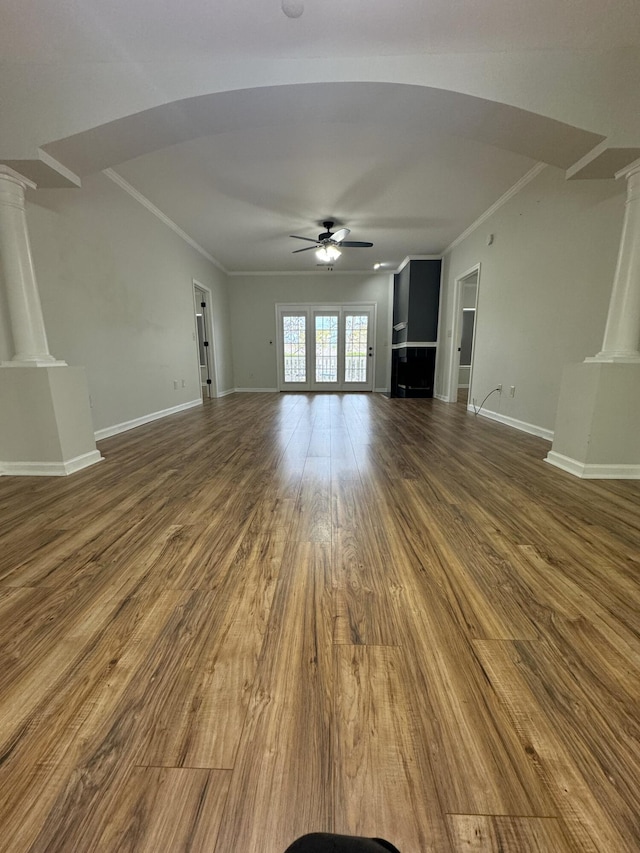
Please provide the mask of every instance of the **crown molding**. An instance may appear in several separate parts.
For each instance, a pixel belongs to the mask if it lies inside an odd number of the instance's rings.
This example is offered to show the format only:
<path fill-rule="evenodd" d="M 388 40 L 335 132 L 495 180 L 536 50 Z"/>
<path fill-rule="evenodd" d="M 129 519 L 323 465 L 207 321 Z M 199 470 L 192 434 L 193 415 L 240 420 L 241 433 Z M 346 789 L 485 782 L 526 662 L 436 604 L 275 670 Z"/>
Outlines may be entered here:
<path fill-rule="evenodd" d="M 443 255 L 437 254 L 417 254 L 415 255 L 410 255 L 406 256 L 399 266 L 394 270 L 388 270 L 395 274 L 399 274 L 411 261 L 418 260 L 441 260 Z"/>
<path fill-rule="evenodd" d="M 543 163 L 538 163 L 524 175 L 492 205 L 449 245 L 443 252 L 443 256 L 449 253 L 503 206 L 516 195 L 529 183 L 533 180 L 545 169 L 547 164 Z"/>
<path fill-rule="evenodd" d="M 103 174 L 111 180 L 155 216 L 189 245 L 197 251 L 204 257 L 225 274 L 229 274 L 222 264 L 184 231 L 160 209 L 128 182 L 112 168 L 103 170 Z"/>
<path fill-rule="evenodd" d="M 325 275 L 330 272 L 333 276 L 360 276 L 364 275 L 371 276 L 389 275 L 394 273 L 394 269 L 378 270 L 345 270 L 345 271 L 321 269 L 322 270 L 290 271 L 233 271 L 227 272 L 228 276 L 232 277 L 243 276 L 241 277 L 288 276 L 294 276 L 295 277 Z"/>

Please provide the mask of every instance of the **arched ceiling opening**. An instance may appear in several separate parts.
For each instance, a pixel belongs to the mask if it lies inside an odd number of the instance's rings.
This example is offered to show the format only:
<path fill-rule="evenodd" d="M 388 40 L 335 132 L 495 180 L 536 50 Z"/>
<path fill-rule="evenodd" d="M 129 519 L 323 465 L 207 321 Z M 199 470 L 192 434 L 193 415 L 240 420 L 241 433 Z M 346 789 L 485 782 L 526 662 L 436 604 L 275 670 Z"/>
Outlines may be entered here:
<path fill-rule="evenodd" d="M 351 239 L 374 241 L 373 250 L 344 252 L 340 269 L 369 269 L 375 261 L 395 266 L 408 254 L 440 254 L 472 221 L 540 161 L 565 170 L 604 141 L 602 136 L 526 110 L 454 91 L 398 83 L 336 82 L 269 86 L 207 94 L 160 105 L 41 146 L 44 155 L 66 175 L 88 176 L 110 168 L 160 209 L 229 271 L 295 270 L 316 268 L 313 252 L 291 255 L 297 245 L 287 236 L 294 233 L 316 237 L 321 220 L 330 218 L 352 229 Z M 28 176 L 24 163 L 9 163 Z"/>
<path fill-rule="evenodd" d="M 224 133 L 251 131 L 260 128 L 332 123 L 360 124 L 397 129 L 399 134 L 405 132 L 459 136 L 566 169 L 600 143 L 604 137 L 532 112 L 454 91 L 392 83 L 343 82 L 283 85 L 231 91 L 194 97 L 152 108 L 42 146 L 45 151 L 77 174 L 85 175 L 155 151 L 200 137 Z"/>
<path fill-rule="evenodd" d="M 291 258 L 287 233 L 318 233 L 318 219 L 332 217 L 364 231 L 352 239 L 372 239 L 385 257 L 440 250 L 538 162 L 551 163 L 576 177 L 607 178 L 640 155 L 640 21 L 636 0 L 537 0 L 429 0 L 348 0 L 303 0 L 304 13 L 294 20 L 283 14 L 282 0 L 179 0 L 65 0 L 0 0 L 0 160 L 44 187 L 71 187 L 110 166 L 230 269 L 288 269 L 311 253 Z M 363 262 L 354 256 L 342 259 L 343 268 Z"/>
<path fill-rule="evenodd" d="M 291 254 L 302 245 L 290 239 L 290 233 L 316 237 L 322 219 L 332 219 L 352 229 L 351 239 L 373 241 L 374 249 L 342 253 L 340 270 L 370 268 L 376 261 L 395 266 L 408 254 L 438 254 L 483 211 L 540 161 L 565 169 L 603 140 L 600 136 L 518 108 L 447 90 L 390 83 L 316 83 L 265 87 L 199 96 L 149 109 L 43 146 L 45 154 L 83 178 L 110 168 L 152 202 L 226 268 L 233 271 L 316 269 L 314 253 Z"/>

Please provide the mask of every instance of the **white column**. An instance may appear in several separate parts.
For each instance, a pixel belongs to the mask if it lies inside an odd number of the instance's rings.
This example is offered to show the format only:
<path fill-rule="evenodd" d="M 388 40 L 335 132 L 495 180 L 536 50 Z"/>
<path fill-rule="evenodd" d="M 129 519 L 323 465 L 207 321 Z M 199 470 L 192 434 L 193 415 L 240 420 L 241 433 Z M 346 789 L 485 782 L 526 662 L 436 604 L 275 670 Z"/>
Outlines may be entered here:
<path fill-rule="evenodd" d="M 595 358 L 586 359 L 587 361 L 640 363 L 640 163 L 626 174 L 627 182 L 627 197 L 622 235 L 602 350 Z"/>
<path fill-rule="evenodd" d="M 0 262 L 9 312 L 15 354 L 10 362 L 4 362 L 2 366 L 64 366 L 65 362 L 56 360 L 49 352 L 46 333 L 30 247 L 25 210 L 25 191 L 28 186 L 35 189 L 35 185 L 8 167 L 0 164 Z"/>

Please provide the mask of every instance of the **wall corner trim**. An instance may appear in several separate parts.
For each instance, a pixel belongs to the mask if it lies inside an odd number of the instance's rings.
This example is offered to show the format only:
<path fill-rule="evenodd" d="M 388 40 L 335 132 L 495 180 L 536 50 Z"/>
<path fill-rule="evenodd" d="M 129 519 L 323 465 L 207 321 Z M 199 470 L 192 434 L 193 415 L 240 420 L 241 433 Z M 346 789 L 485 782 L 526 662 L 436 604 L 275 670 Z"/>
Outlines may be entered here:
<path fill-rule="evenodd" d="M 483 213 L 464 231 L 442 252 L 443 256 L 450 252 L 471 234 L 504 205 L 516 195 L 529 183 L 545 169 L 547 164 L 539 162 L 524 175 L 492 205 Z"/>
<path fill-rule="evenodd" d="M 0 475 L 19 476 L 67 476 L 104 460 L 104 458 L 97 449 L 78 456 L 64 462 L 49 462 L 27 461 L 7 462 L 0 461 Z"/>
<path fill-rule="evenodd" d="M 580 478 L 587 479 L 640 479 L 640 465 L 628 464 L 586 464 L 552 450 L 548 454 L 544 461 L 551 465 Z"/>
<path fill-rule="evenodd" d="M 478 411 L 478 415 L 516 429 L 552 442 L 555 435 L 553 431 L 542 427 L 489 410 Z M 474 414 L 474 409 L 472 404 L 467 404 L 467 410 Z"/>
<path fill-rule="evenodd" d="M 228 272 L 222 264 L 184 231 L 171 219 L 145 196 L 128 182 L 112 168 L 103 169 L 103 174 L 111 180 L 161 221 L 189 245 L 197 251 L 215 266 L 224 273 L 228 275 Z"/>
<path fill-rule="evenodd" d="M 137 427 L 195 407 L 202 406 L 202 398 L 194 400 L 152 413 L 124 422 L 98 430 L 94 434 L 96 441 L 100 441 L 110 437 Z"/>

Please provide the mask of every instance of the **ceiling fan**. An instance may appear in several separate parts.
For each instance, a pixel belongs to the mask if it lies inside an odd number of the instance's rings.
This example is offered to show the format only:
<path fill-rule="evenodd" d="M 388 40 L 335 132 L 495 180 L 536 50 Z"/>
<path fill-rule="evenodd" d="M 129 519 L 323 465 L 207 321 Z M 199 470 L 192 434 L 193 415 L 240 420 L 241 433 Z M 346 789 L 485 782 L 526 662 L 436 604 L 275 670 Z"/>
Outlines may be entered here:
<path fill-rule="evenodd" d="M 326 263 L 331 263 L 337 259 L 341 254 L 340 248 L 367 247 L 372 247 L 373 243 L 369 242 L 355 241 L 349 241 L 345 239 L 350 234 L 350 229 L 346 228 L 341 228 L 334 232 L 331 231 L 335 223 L 329 220 L 322 223 L 325 230 L 323 233 L 319 234 L 317 239 L 309 238 L 296 235 L 289 235 L 293 238 L 302 240 L 315 244 L 311 246 L 296 250 L 292 253 L 298 253 L 315 249 L 317 258 Z"/>

